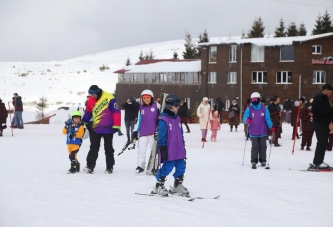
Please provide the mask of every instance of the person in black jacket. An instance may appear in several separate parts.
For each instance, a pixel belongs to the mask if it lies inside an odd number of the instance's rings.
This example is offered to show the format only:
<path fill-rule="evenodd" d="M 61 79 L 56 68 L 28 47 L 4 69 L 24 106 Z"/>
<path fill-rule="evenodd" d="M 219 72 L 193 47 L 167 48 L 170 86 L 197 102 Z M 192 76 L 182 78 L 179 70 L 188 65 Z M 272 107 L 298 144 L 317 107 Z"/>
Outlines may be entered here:
<path fill-rule="evenodd" d="M 293 106 L 293 104 L 291 100 L 287 97 L 286 98 L 283 104 L 283 109 L 285 112 L 286 113 L 285 120 L 286 123 L 290 123 L 290 111 Z"/>
<path fill-rule="evenodd" d="M 181 105 L 177 113 L 177 114 L 181 119 L 181 124 L 184 124 L 186 126 L 187 132 L 185 133 L 190 133 L 190 131 L 189 127 L 187 123 L 188 123 L 188 116 L 187 111 L 188 113 L 188 107 L 186 102 L 185 101 L 181 101 Z"/>
<path fill-rule="evenodd" d="M 132 136 L 135 123 L 135 119 L 137 119 L 140 105 L 135 101 L 134 97 L 130 96 L 127 100 L 122 106 L 125 110 L 125 116 L 124 118 L 125 122 L 127 139 L 128 142 L 131 141 L 130 135 L 131 136 Z"/>
<path fill-rule="evenodd" d="M 225 107 L 223 103 L 224 102 L 222 102 L 220 97 L 219 96 L 216 100 L 216 102 L 215 102 L 213 107 L 214 109 L 214 111 L 218 111 L 219 116 L 222 116 L 222 113 Z M 220 123 L 222 123 L 221 121 L 220 119 Z"/>
<path fill-rule="evenodd" d="M 8 113 L 4 103 L 2 103 L 1 97 L 0 99 L 0 135 L 1 137 L 3 133 L 3 129 L 7 128 L 6 124 L 7 116 L 8 118 Z"/>
<path fill-rule="evenodd" d="M 22 99 L 20 95 L 19 97 L 17 93 L 14 93 L 15 101 L 15 114 L 14 112 L 15 123 L 16 123 L 18 128 L 21 129 L 25 128 L 24 127 L 23 118 L 22 119 L 23 106 Z"/>
<path fill-rule="evenodd" d="M 330 84 L 326 84 L 322 86 L 322 91 L 315 94 L 314 99 L 312 105 L 312 118 L 313 116 L 312 126 L 315 132 L 317 139 L 317 143 L 315 151 L 315 155 L 313 160 L 313 164 L 310 164 L 308 170 L 312 171 L 320 169 L 330 169 L 330 166 L 324 162 L 325 153 L 326 147 L 328 143 L 329 129 L 329 125 L 332 119 L 333 113 L 333 107 L 330 106 L 329 101 L 329 96 L 331 96 L 333 88 Z"/>

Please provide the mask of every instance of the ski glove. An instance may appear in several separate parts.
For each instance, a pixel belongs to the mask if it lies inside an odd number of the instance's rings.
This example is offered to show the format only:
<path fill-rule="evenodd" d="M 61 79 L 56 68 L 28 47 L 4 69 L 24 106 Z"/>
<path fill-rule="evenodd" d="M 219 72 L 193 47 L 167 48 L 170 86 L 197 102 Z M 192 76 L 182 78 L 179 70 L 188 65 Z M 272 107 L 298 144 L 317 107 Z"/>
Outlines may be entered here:
<path fill-rule="evenodd" d="M 132 140 L 135 140 L 133 139 L 138 140 L 138 132 L 137 131 L 133 131 L 132 136 Z"/>
<path fill-rule="evenodd" d="M 70 119 L 66 121 L 65 124 L 65 128 L 69 128 L 73 123 L 72 119 Z"/>
<path fill-rule="evenodd" d="M 271 132 L 275 132 L 275 127 L 272 127 L 271 130 Z"/>
<path fill-rule="evenodd" d="M 162 146 L 164 147 L 160 147 L 159 149 L 161 154 L 161 157 L 162 161 L 167 161 L 168 157 L 168 154 L 166 150 L 166 147 Z"/>
<path fill-rule="evenodd" d="M 246 120 L 247 124 L 249 124 L 253 121 L 249 118 Z"/>

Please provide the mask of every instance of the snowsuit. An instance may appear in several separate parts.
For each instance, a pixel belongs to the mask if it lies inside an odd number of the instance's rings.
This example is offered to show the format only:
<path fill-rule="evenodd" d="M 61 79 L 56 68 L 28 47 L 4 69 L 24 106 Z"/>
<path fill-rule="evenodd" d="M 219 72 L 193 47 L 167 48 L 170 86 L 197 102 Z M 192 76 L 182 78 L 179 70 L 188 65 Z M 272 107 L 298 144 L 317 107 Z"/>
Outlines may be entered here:
<path fill-rule="evenodd" d="M 163 164 L 156 175 L 156 179 L 158 180 L 162 177 L 168 176 L 175 166 L 175 171 L 173 175 L 175 179 L 184 174 L 186 168 L 185 161 L 186 157 L 185 142 L 183 136 L 183 131 L 181 125 L 181 119 L 171 111 L 165 110 L 161 115 L 161 120 L 159 121 L 158 132 L 158 147 L 166 147 L 167 154 L 167 160 L 160 160 Z M 161 157 L 161 154 L 158 155 Z"/>
<path fill-rule="evenodd" d="M 208 124 L 210 117 L 211 111 L 211 107 L 209 103 L 205 104 L 203 102 L 198 106 L 197 113 L 198 118 L 199 116 L 200 122 L 200 128 L 202 132 L 202 139 L 206 139 L 207 134 L 207 130 L 211 129 L 210 128 L 210 124 Z"/>
<path fill-rule="evenodd" d="M 247 119 L 251 119 L 251 123 L 249 125 L 249 132 L 252 143 L 251 154 L 251 163 L 257 165 L 258 161 L 262 163 L 266 163 L 266 152 L 267 148 L 266 141 L 267 131 L 267 127 L 271 129 L 274 126 L 270 118 L 270 114 L 268 110 L 265 105 L 260 102 L 256 105 L 252 105 L 252 101 L 250 105 L 246 110 L 244 114 L 243 119 L 244 124 L 247 124 Z M 259 154 L 259 159 L 257 158 Z"/>
<path fill-rule="evenodd" d="M 217 130 L 220 130 L 220 119 L 219 121 L 218 117 L 213 117 L 210 121 L 211 129 L 212 133 L 211 137 L 211 141 L 214 141 L 212 140 L 216 141 L 217 134 Z"/>
<path fill-rule="evenodd" d="M 77 162 L 77 154 L 82 143 L 82 138 L 84 134 L 84 126 L 80 124 L 79 124 L 75 126 L 71 126 L 67 129 L 68 128 L 63 128 L 62 132 L 67 135 L 66 138 L 67 138 L 66 141 L 69 157 L 70 161 L 74 161 L 75 159 Z M 71 129 L 75 131 L 75 137 L 72 137 L 71 134 Z"/>
<path fill-rule="evenodd" d="M 301 117 L 303 133 L 301 145 L 302 149 L 306 144 L 309 149 L 312 143 L 312 139 L 314 132 L 314 131 L 311 124 L 311 110 L 305 107 L 301 109 Z"/>
<path fill-rule="evenodd" d="M 88 100 L 86 109 L 82 121 L 87 123 L 92 119 L 89 137 L 91 145 L 87 157 L 87 167 L 93 170 L 95 168 L 101 141 L 102 135 L 104 139 L 104 147 L 106 158 L 106 169 L 113 169 L 114 161 L 113 137 L 113 133 L 117 132 L 120 128 L 121 120 L 121 114 L 120 109 L 113 95 L 104 91 L 100 89 L 102 93 L 98 100 L 96 100 L 91 96 Z"/>
<path fill-rule="evenodd" d="M 138 122 L 134 130 L 134 131 L 138 132 L 139 136 L 138 142 L 139 142 L 137 153 L 137 166 L 139 166 L 143 169 L 145 169 L 146 161 L 146 151 L 148 146 L 150 151 L 152 147 L 154 142 L 154 135 L 156 132 L 157 125 L 158 121 L 159 112 L 156 101 L 155 101 L 149 106 L 148 106 L 144 104 L 140 106 L 139 114 L 138 118 Z"/>

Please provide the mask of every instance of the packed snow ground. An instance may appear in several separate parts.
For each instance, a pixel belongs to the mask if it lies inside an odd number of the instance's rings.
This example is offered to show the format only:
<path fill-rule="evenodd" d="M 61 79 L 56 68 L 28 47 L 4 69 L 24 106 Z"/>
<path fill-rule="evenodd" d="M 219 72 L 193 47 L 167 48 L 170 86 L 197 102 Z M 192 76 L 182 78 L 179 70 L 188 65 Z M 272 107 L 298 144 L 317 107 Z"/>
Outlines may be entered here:
<path fill-rule="evenodd" d="M 296 142 L 295 155 L 291 154 L 292 142 L 289 137 L 292 131 L 290 125 L 283 124 L 282 147 L 271 149 L 270 170 L 260 167 L 253 171 L 249 162 L 251 145 L 250 140 L 246 144 L 245 163 L 242 167 L 242 162 L 245 143 L 242 125 L 237 132 L 229 132 L 229 126 L 224 124 L 218 134 L 218 142 L 207 142 L 203 148 L 198 124 L 190 124 L 191 132 L 185 134 L 187 154 L 187 167 L 184 184 L 190 190 L 191 195 L 211 198 L 219 195 L 220 199 L 197 200 L 190 202 L 181 197 L 163 198 L 135 195 L 136 192 L 149 193 L 155 184 L 155 177 L 143 174 L 139 175 L 135 174 L 136 162 L 136 151 L 126 150 L 124 154 L 117 156 L 126 141 L 126 136 L 114 135 L 114 143 L 116 164 L 112 175 L 104 175 L 105 161 L 103 141 L 94 174 L 90 175 L 83 172 L 76 174 L 65 174 L 70 166 L 65 143 L 65 136 L 61 134 L 62 127 L 63 118 L 49 125 L 26 125 L 24 130 L 15 129 L 13 138 L 10 130 L 6 129 L 0 143 L 0 157 L 2 170 L 0 172 L 0 227 L 15 227 L 19 226 L 32 227 L 38 226 L 51 227 L 132 226 L 199 226 L 274 226 L 278 227 L 285 226 L 296 227 L 313 226 L 332 227 L 333 173 L 318 173 L 294 171 L 288 169 L 306 169 L 313 158 L 314 151 L 300 151 L 300 139 Z M 85 140 L 77 156 L 83 168 L 89 147 L 89 140 Z M 333 153 L 327 151 L 325 161 L 333 165 Z M 166 183 L 167 187 L 173 184 L 173 178 L 170 174 Z M 66 120 L 67 114 L 62 116 Z M 121 129 L 125 134 L 125 127 Z M 314 142 L 312 149 L 316 148 Z"/>

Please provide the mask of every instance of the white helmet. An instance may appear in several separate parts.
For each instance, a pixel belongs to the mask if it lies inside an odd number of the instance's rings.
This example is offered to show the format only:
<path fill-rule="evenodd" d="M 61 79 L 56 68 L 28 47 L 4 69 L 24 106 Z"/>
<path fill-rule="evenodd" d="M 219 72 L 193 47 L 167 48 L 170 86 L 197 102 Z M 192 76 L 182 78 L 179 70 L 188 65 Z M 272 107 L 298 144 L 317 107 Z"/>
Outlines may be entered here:
<path fill-rule="evenodd" d="M 258 92 L 254 92 L 251 94 L 251 98 L 260 98 L 260 94 Z"/>
<path fill-rule="evenodd" d="M 141 97 L 144 95 L 151 95 L 149 96 L 154 97 L 153 94 L 154 93 L 150 90 L 147 89 L 145 90 L 141 93 Z"/>

